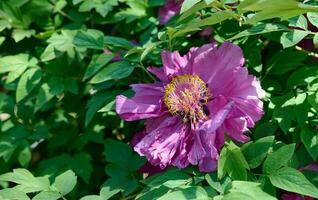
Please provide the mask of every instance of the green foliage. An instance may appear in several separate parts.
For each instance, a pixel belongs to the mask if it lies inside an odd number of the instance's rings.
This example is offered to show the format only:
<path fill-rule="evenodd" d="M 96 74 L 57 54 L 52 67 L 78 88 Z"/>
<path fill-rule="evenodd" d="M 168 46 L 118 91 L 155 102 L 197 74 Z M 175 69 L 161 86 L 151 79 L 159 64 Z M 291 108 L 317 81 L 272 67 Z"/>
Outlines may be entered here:
<path fill-rule="evenodd" d="M 310 196 L 316 198 L 317 198 L 318 190 L 313 184 L 309 182 L 303 174 L 295 169 L 287 167 L 284 167 L 274 172 L 269 176 L 271 183 L 275 186 L 284 190 L 289 191 L 295 192 L 300 194 Z"/>
<path fill-rule="evenodd" d="M 259 183 L 243 181 L 233 181 L 231 184 L 230 188 L 227 191 L 222 200 L 241 199 L 249 199 L 253 200 L 254 199 L 274 200 L 277 199 L 273 197 L 261 190 L 260 185 Z"/>
<path fill-rule="evenodd" d="M 1 181 L 6 181 L 11 182 L 17 184 L 14 188 L 11 188 L 0 190 L 0 197 L 4 198 L 19 199 L 31 199 L 26 195 L 29 193 L 37 193 L 31 200 L 57 199 L 62 198 L 67 194 L 72 191 L 76 184 L 77 178 L 75 174 L 70 170 L 56 177 L 54 182 L 51 185 L 48 176 L 42 177 L 34 177 L 28 170 L 24 169 L 15 169 L 14 171 L 1 175 L 0 178 Z"/>
<path fill-rule="evenodd" d="M 290 144 L 279 148 L 279 149 L 268 156 L 264 162 L 263 168 L 263 172 L 266 173 L 270 174 L 278 169 L 283 166 L 287 164 L 287 163 L 291 158 L 294 152 L 295 146 L 294 144 Z"/>
<path fill-rule="evenodd" d="M 99 200 L 200 199 L 204 200 L 251 199 L 281 199 L 281 195 L 287 191 L 318 198 L 318 175 L 304 166 L 318 161 L 318 70 L 317 63 L 318 31 L 318 2 L 310 0 L 184 0 L 181 9 L 168 23 L 163 25 L 159 23 L 158 10 L 167 2 L 163 0 L 138 1 L 134 0 L 1 0 L 0 8 L 0 199 L 37 200 L 57 200 L 64 199 Z M 199 172 L 197 166 L 190 166 L 185 169 L 178 169 L 172 166 L 151 176 L 141 171 L 147 168 L 146 159 L 135 153 L 130 145 L 131 138 L 145 126 L 143 122 L 123 122 L 115 112 L 115 99 L 117 95 L 133 96 L 130 84 L 155 82 L 156 78 L 145 69 L 149 66 L 162 66 L 160 54 L 163 50 L 178 51 L 182 54 L 191 48 L 212 42 L 220 43 L 230 41 L 242 47 L 248 71 L 259 79 L 266 94 L 264 100 L 264 117 L 247 133 L 252 140 L 244 145 L 225 137 L 225 144 L 219 151 L 219 158 L 216 171 L 209 173 Z"/>
<path fill-rule="evenodd" d="M 246 170 L 249 169 L 248 163 L 247 162 L 244 157 L 244 156 L 239 147 L 237 147 L 234 143 L 225 144 L 225 145 L 222 149 L 218 163 L 218 178 L 220 178 L 224 177 L 225 173 L 228 173 L 231 178 L 238 180 L 246 180 L 247 178 L 247 174 Z"/>

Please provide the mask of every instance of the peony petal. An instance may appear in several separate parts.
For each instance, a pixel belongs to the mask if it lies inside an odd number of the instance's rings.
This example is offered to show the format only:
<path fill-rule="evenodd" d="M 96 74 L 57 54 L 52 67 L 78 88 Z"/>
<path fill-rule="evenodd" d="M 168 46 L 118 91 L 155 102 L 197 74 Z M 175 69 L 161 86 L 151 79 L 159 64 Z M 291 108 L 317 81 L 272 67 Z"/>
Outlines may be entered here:
<path fill-rule="evenodd" d="M 184 57 L 180 56 L 180 55 L 176 50 L 175 52 L 163 51 L 161 54 L 161 56 L 163 64 L 163 69 L 166 76 L 174 76 L 180 74 L 182 70 L 186 65 L 187 63 L 187 59 Z"/>
<path fill-rule="evenodd" d="M 164 112 L 161 100 L 163 96 L 163 90 L 164 90 L 162 86 L 158 84 L 136 84 L 131 86 L 136 93 L 134 97 L 130 99 L 122 95 L 116 96 L 116 111 L 120 117 L 127 121 L 131 121 L 148 118 L 161 116 Z"/>
<path fill-rule="evenodd" d="M 215 132 L 211 133 L 207 133 L 207 131 L 197 131 L 193 133 L 194 135 L 194 140 L 193 145 L 189 153 L 188 158 L 189 162 L 194 165 L 199 165 L 199 167 L 200 171 L 205 172 L 210 172 L 215 170 L 218 157 L 218 152 L 215 146 L 216 133 Z"/>
<path fill-rule="evenodd" d="M 206 44 L 201 47 L 192 47 L 188 53 L 185 57 L 187 58 L 188 62 L 186 67 L 188 70 L 190 74 L 196 74 L 200 75 L 200 77 L 204 79 L 204 78 L 207 74 L 202 73 L 201 75 L 200 70 L 208 70 L 208 68 L 211 68 L 211 63 L 206 62 L 208 57 L 214 52 L 215 52 L 217 46 L 216 43 L 212 43 L 210 44 Z M 204 66 L 198 66 L 201 65 L 204 64 Z"/>
<path fill-rule="evenodd" d="M 228 136 L 237 141 L 245 143 L 245 142 L 249 141 L 250 138 L 242 133 L 248 131 L 247 124 L 247 120 L 243 117 L 239 117 L 241 118 L 230 118 L 225 120 L 223 125 L 226 132 Z"/>
<path fill-rule="evenodd" d="M 203 144 L 206 141 L 201 141 L 200 134 L 199 132 L 191 132 L 193 133 L 189 133 L 194 135 L 194 141 L 191 149 L 188 155 L 188 159 L 191 164 L 196 165 L 200 163 L 198 162 L 202 159 L 200 158 L 206 157 L 208 156 L 205 151 Z"/>
<path fill-rule="evenodd" d="M 159 80 L 165 83 L 169 82 L 169 79 L 167 75 L 166 75 L 164 70 L 163 69 L 163 68 L 152 67 L 148 67 L 147 70 L 151 73 L 155 75 Z"/>
<path fill-rule="evenodd" d="M 232 75 L 235 70 L 243 65 L 244 61 L 242 50 L 237 46 L 231 43 L 225 42 L 217 49 L 215 44 L 205 45 L 199 48 L 197 48 L 195 52 L 189 53 L 193 56 L 188 56 L 193 69 L 192 72 L 199 75 L 209 86 L 214 95 L 222 94 L 223 86 L 224 82 L 231 81 Z"/>
<path fill-rule="evenodd" d="M 166 113 L 158 117 L 146 119 L 145 123 L 146 127 L 146 132 L 148 132 L 148 133 L 152 131 L 158 127 L 166 118 L 170 117 L 170 113 L 166 112 Z"/>
<path fill-rule="evenodd" d="M 188 130 L 188 127 L 180 121 L 179 117 L 170 117 L 165 120 L 155 129 L 151 132 L 146 135 L 133 149 L 142 156 L 146 156 L 149 162 L 154 165 L 159 165 L 162 169 L 171 164 L 172 159 L 175 155 L 176 151 L 177 151 L 181 141 L 185 136 Z"/>
<path fill-rule="evenodd" d="M 200 126 L 199 130 L 209 133 L 212 133 L 218 129 L 222 124 L 230 112 L 232 108 L 234 103 L 232 102 L 226 102 L 226 104 L 225 105 L 224 102 L 224 97 L 219 97 L 210 104 L 209 107 L 213 107 L 209 110 L 213 110 L 215 108 L 214 105 L 216 104 L 224 104 L 221 106 L 217 106 L 215 107 L 220 109 L 216 112 L 211 112 L 210 117 L 210 119 L 205 122 Z"/>

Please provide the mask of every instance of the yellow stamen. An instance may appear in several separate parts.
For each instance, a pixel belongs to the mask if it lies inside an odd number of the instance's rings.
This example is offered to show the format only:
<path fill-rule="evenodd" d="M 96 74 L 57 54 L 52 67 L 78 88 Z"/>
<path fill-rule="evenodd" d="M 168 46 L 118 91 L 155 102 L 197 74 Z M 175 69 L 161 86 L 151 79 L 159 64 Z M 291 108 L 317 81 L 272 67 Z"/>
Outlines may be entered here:
<path fill-rule="evenodd" d="M 199 120 L 205 120 L 207 117 L 203 110 L 203 106 L 207 103 L 211 96 L 207 87 L 205 83 L 199 76 L 195 75 L 191 75 L 185 74 L 187 75 L 179 75 L 173 78 L 171 82 L 165 86 L 164 102 L 167 107 L 169 112 L 174 115 L 178 114 L 183 117 L 183 121 L 187 122 L 189 121 L 195 123 Z"/>

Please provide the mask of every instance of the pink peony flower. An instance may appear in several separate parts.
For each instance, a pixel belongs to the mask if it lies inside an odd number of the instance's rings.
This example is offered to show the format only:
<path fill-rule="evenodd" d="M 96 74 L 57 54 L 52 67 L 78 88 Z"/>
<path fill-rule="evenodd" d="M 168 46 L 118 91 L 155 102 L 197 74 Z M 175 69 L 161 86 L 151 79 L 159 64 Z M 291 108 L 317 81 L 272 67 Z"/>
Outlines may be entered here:
<path fill-rule="evenodd" d="M 159 9 L 159 21 L 161 25 L 165 24 L 175 15 L 180 12 L 181 6 L 183 2 L 183 0 L 167 0 L 166 4 Z"/>
<path fill-rule="evenodd" d="M 155 166 L 147 162 L 138 170 L 140 173 L 144 173 L 148 175 L 149 176 L 151 176 L 158 173 L 163 171 L 165 169 L 161 169 L 159 166 Z M 130 143 L 131 146 L 134 147 L 147 133 L 144 131 L 143 131 L 135 134 Z"/>
<path fill-rule="evenodd" d="M 285 192 L 287 193 L 284 193 L 281 197 L 282 200 L 314 200 L 314 198 L 306 196 L 298 195 L 300 194 L 289 192 Z"/>
<path fill-rule="evenodd" d="M 248 141 L 249 137 L 244 135 L 263 115 L 261 98 L 265 95 L 258 80 L 253 76 L 248 74 L 247 68 L 243 67 L 244 61 L 242 50 L 236 45 L 226 42 L 219 47 L 215 44 L 208 44 L 198 48 L 191 48 L 188 54 L 182 56 L 177 52 L 162 51 L 163 68 L 151 67 L 147 70 L 157 76 L 160 82 L 145 84 L 135 84 L 131 86 L 135 92 L 135 96 L 130 99 L 121 95 L 116 97 L 116 110 L 120 117 L 127 121 L 146 119 L 145 135 L 139 138 L 134 146 L 134 150 L 141 155 L 146 156 L 151 165 L 159 165 L 162 169 L 169 165 L 184 168 L 190 164 L 199 166 L 200 171 L 207 172 L 215 170 L 219 151 L 224 143 L 224 134 L 235 140 L 242 142 Z"/>

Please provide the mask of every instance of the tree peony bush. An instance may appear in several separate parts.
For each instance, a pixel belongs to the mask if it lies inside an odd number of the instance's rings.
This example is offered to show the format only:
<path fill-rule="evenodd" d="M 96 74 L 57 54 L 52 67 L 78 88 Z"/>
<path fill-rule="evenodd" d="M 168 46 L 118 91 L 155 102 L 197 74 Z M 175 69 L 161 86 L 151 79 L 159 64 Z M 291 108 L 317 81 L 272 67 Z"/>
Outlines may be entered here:
<path fill-rule="evenodd" d="M 0 200 L 168 200 L 172 199 L 183 200 L 307 200 L 318 199 L 318 159 L 318 2 L 313 0 L 93 0 L 1 0 L 0 8 Z"/>

